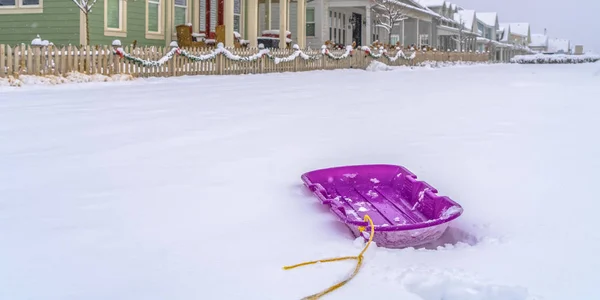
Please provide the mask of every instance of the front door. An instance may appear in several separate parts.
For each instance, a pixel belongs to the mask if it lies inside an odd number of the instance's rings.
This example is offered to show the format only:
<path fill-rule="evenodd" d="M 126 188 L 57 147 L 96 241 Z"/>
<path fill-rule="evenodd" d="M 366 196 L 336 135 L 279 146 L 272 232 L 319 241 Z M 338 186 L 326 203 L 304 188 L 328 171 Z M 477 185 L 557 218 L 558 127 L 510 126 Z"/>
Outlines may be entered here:
<path fill-rule="evenodd" d="M 353 41 L 355 41 L 357 46 L 362 45 L 362 15 L 356 13 L 352 13 L 352 16 L 354 20 L 352 36 Z"/>

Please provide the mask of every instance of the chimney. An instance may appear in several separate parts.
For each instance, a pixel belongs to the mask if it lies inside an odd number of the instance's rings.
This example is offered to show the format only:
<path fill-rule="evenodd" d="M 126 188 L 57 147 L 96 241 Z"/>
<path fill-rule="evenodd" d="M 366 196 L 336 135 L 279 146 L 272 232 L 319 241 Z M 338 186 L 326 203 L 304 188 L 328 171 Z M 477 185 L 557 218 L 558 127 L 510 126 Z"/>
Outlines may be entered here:
<path fill-rule="evenodd" d="M 547 30 L 548 29 L 544 28 L 544 35 L 547 35 Z"/>

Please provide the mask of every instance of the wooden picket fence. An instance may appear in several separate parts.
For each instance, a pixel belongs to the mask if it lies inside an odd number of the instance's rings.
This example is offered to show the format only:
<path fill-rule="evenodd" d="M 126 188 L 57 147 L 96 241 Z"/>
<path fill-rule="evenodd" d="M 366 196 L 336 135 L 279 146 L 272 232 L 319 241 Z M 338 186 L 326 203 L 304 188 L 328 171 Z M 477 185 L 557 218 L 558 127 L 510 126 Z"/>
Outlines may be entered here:
<path fill-rule="evenodd" d="M 411 60 L 400 58 L 391 62 L 386 56 L 375 59 L 360 50 L 355 50 L 352 56 L 337 60 L 324 56 L 314 60 L 305 60 L 299 57 L 292 61 L 276 63 L 272 59 L 264 58 L 248 62 L 232 60 L 221 54 L 217 55 L 214 59 L 195 62 L 176 54 L 172 59 L 160 66 L 143 66 L 127 60 L 113 53 L 113 46 L 83 47 L 68 46 L 59 48 L 52 46 L 41 47 L 22 44 L 14 47 L 0 44 L 0 77 L 27 75 L 47 75 L 64 76 L 71 72 L 108 75 L 119 74 L 129 74 L 135 77 L 161 77 L 191 75 L 227 75 L 261 73 L 292 72 L 318 70 L 346 69 L 348 68 L 365 69 L 374 59 L 391 66 L 414 65 L 427 61 L 450 62 L 464 61 L 473 62 L 489 62 L 489 55 L 485 53 L 431 52 L 417 52 L 415 58 Z M 158 60 L 172 49 L 169 47 L 124 47 L 124 51 L 134 57 L 154 61 Z M 258 49 L 243 49 L 228 49 L 232 53 L 243 57 L 258 53 Z M 276 57 L 287 57 L 295 52 L 291 49 L 272 49 L 270 53 Z M 204 49 L 193 48 L 185 50 L 189 53 L 196 56 L 209 54 L 213 49 Z M 304 50 L 307 55 L 316 56 L 320 54 L 320 50 Z M 330 50 L 336 56 L 342 55 L 346 50 Z M 392 57 L 396 55 L 395 51 L 389 51 L 388 55 Z M 410 52 L 405 55 L 410 56 Z"/>

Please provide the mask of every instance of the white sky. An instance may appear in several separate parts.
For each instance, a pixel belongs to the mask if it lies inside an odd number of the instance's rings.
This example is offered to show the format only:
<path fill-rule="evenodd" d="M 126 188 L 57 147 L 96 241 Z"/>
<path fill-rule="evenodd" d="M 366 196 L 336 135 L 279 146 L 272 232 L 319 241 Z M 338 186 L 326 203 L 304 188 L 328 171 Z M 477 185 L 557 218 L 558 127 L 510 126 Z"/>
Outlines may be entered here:
<path fill-rule="evenodd" d="M 537 0 L 456 0 L 451 1 L 467 9 L 484 12 L 497 12 L 499 15 L 499 22 L 527 22 L 531 24 L 532 33 L 543 33 L 544 28 L 548 30 L 548 35 L 552 38 L 562 38 L 571 40 L 572 44 L 584 44 L 584 51 L 593 50 L 600 53 L 600 37 L 595 32 L 598 16 L 598 12 L 600 12 L 600 0 L 581 0 L 559 1 Z"/>

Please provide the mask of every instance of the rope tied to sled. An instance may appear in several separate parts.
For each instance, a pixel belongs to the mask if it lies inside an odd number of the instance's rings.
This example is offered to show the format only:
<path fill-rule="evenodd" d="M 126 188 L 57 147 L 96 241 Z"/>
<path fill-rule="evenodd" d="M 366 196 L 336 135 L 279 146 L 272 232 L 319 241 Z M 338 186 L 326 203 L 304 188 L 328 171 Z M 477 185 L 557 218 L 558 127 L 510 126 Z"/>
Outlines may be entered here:
<path fill-rule="evenodd" d="M 288 266 L 283 267 L 284 271 L 302 266 L 320 263 L 331 262 L 354 259 L 357 260 L 357 264 L 352 274 L 346 279 L 318 293 L 302 298 L 302 300 L 316 300 L 325 295 L 341 287 L 347 283 L 357 275 L 362 265 L 364 254 L 370 245 L 373 239 L 374 235 L 374 225 L 372 219 L 368 215 L 364 215 L 364 220 L 369 222 L 370 226 L 370 234 L 369 239 L 363 250 L 356 256 L 349 256 L 334 258 L 325 259 L 306 262 L 294 265 Z M 364 226 L 357 227 L 361 233 L 366 229 Z"/>

